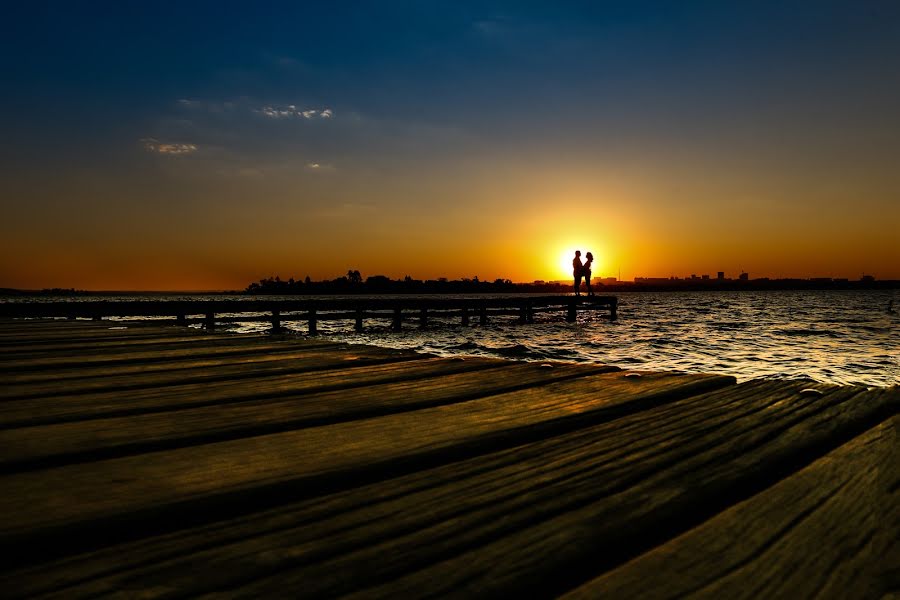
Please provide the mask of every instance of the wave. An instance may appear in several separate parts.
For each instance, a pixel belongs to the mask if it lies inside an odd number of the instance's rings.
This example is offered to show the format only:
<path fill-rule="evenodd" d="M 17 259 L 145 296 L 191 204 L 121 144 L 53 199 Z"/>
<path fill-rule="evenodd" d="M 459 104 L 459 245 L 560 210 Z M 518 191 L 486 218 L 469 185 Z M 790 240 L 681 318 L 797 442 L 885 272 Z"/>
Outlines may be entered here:
<path fill-rule="evenodd" d="M 775 332 L 780 333 L 784 335 L 802 337 L 806 336 L 811 337 L 817 336 L 822 337 L 829 337 L 834 338 L 840 336 L 833 331 L 827 330 L 804 328 L 784 328 L 782 329 L 776 329 Z"/>

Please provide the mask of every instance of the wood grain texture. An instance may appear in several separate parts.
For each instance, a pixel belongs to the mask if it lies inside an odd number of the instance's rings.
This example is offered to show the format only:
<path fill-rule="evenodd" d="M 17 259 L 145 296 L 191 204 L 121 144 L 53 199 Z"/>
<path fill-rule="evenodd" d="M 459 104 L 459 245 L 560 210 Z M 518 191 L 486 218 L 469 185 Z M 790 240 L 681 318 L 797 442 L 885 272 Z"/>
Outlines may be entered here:
<path fill-rule="evenodd" d="M 736 385 L 731 377 L 610 372 L 608 367 L 469 359 L 463 361 L 275 336 L 209 336 L 205 332 L 158 326 L 119 330 L 94 322 L 0 323 L 1 376 L 5 385 L 0 394 L 0 548 L 9 558 L 0 568 L 4 597 L 231 596 L 374 597 L 508 595 L 761 597 L 822 595 L 876 597 L 900 590 L 898 579 L 898 389 L 843 387 L 784 381 L 757 381 Z"/>
<path fill-rule="evenodd" d="M 148 412 L 158 412 L 198 406 L 291 395 L 316 390 L 353 387 L 418 373 L 432 369 L 436 359 L 399 360 L 389 357 L 368 356 L 345 352 L 309 353 L 293 359 L 290 371 L 271 374 L 257 372 L 254 365 L 247 367 L 244 373 L 222 378 L 202 379 L 196 382 L 182 383 L 161 377 L 165 384 L 155 385 L 144 380 L 139 387 L 127 386 L 125 390 L 117 389 L 84 390 L 77 388 L 71 392 L 45 393 L 40 396 L 0 401 L 0 429 Z M 474 359 L 458 364 L 447 363 L 446 371 L 471 369 L 496 363 L 487 359 Z"/>
<path fill-rule="evenodd" d="M 346 344 L 324 343 L 312 343 L 305 340 L 282 352 L 237 352 L 224 355 L 208 356 L 187 355 L 144 363 L 134 362 L 93 366 L 70 366 L 46 370 L 10 372 L 1 375 L 15 389 L 5 397 L 27 396 L 44 386 L 51 391 L 62 381 L 64 389 L 75 389 L 112 387 L 122 389 L 141 387 L 143 378 L 138 376 L 149 375 L 150 381 L 165 384 L 167 375 L 176 382 L 183 376 L 187 378 L 208 375 L 216 376 L 220 367 L 225 367 L 256 371 L 270 366 L 274 367 L 288 365 L 297 358 L 302 358 L 309 353 L 331 351 L 340 352 L 347 356 L 375 360 L 386 357 L 422 358 L 429 355 L 410 351 L 391 349 L 366 349 L 362 354 Z"/>
<path fill-rule="evenodd" d="M 892 588 L 887 573 L 900 567 L 896 555 L 890 555 L 899 530 L 896 489 L 900 481 L 900 439 L 898 433 L 900 417 L 893 417 L 770 488 L 734 506 L 687 533 L 566 594 L 568 600 L 605 597 L 677 598 L 846 597 L 849 589 L 858 598 L 880 598 Z"/>
<path fill-rule="evenodd" d="M 610 567 L 632 554 L 656 545 L 739 500 L 783 478 L 814 457 L 855 436 L 860 429 L 882 420 L 888 399 L 882 394 L 839 389 L 814 400 L 783 399 L 782 418 L 772 419 L 778 405 L 770 405 L 754 424 L 746 421 L 714 431 L 715 446 L 708 436 L 680 441 L 667 457 L 670 467 L 651 474 L 623 490 L 599 491 L 609 484 L 607 476 L 592 483 L 600 489 L 581 503 L 574 502 L 565 510 L 550 511 L 544 519 L 523 522 L 498 539 L 484 540 L 463 552 L 371 589 L 359 585 L 354 592 L 366 597 L 398 597 L 427 587 L 431 593 L 453 595 L 534 593 L 556 595 L 592 571 Z M 241 593 L 263 593 L 281 585 L 293 585 L 303 568 L 293 573 L 283 572 L 241 589 Z M 341 585 L 322 570 L 315 579 Z M 393 556 L 391 546 L 385 545 L 379 549 L 383 556 Z M 376 580 L 378 567 L 361 567 Z M 628 476 L 638 475 L 630 466 Z"/>
<path fill-rule="evenodd" d="M 246 437 L 382 415 L 451 403 L 566 379 L 610 372 L 614 368 L 560 364 L 549 370 L 535 363 L 515 364 L 497 360 L 477 359 L 458 361 L 443 359 L 427 359 L 383 366 L 318 372 L 304 377 L 281 376 L 274 389 L 269 379 L 261 389 L 254 382 L 229 380 L 216 385 L 206 384 L 208 392 L 191 386 L 187 392 L 181 387 L 165 389 L 166 399 L 178 398 L 182 408 L 156 412 L 0 430 L 0 472 L 94 460 L 166 448 Z M 199 408 L 186 408 L 184 393 L 202 395 L 204 404 Z M 349 394 L 349 388 L 364 388 Z M 152 401 L 155 408 L 161 405 L 160 401 Z"/>
<path fill-rule="evenodd" d="M 233 501 L 252 503 L 254 497 L 316 495 L 319 488 L 331 489 L 353 485 L 355 480 L 397 470 L 422 468 L 469 454 L 486 452 L 606 419 L 628 408 L 686 395 L 694 391 L 730 383 L 730 378 L 707 376 L 648 375 L 636 381 L 614 373 L 579 380 L 565 381 L 461 403 L 370 419 L 109 460 L 10 475 L 0 480 L 0 537 L 9 544 L 30 536 L 58 538 L 139 518 L 151 522 L 169 511 L 207 511 L 215 504 Z"/>

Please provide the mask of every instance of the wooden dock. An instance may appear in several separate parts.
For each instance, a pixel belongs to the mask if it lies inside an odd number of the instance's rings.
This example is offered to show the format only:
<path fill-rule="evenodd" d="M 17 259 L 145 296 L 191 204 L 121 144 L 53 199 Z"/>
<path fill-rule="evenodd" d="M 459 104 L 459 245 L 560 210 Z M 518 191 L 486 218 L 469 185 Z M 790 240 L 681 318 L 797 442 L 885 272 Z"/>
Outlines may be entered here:
<path fill-rule="evenodd" d="M 184 328 L 67 320 L 4 321 L 0 323 L 0 544 L 5 559 L 0 576 L 2 597 L 186 596 L 319 597 L 525 596 L 529 597 L 752 598 L 786 597 L 879 598 L 900 595 L 900 388 L 835 387 L 794 381 L 755 381 L 739 384 L 725 376 L 621 371 L 609 366 L 443 358 L 278 335 L 231 335 Z"/>
<path fill-rule="evenodd" d="M 534 323 L 536 313 L 564 313 L 568 322 L 576 321 L 578 311 L 603 311 L 612 321 L 617 318 L 617 296 L 560 295 L 538 296 L 518 295 L 498 297 L 395 296 L 284 299 L 200 299 L 161 301 L 153 300 L 114 300 L 19 302 L 0 303 L 0 319 L 57 318 L 102 320 L 111 317 L 141 317 L 146 321 L 155 317 L 161 324 L 174 322 L 180 325 L 200 323 L 207 329 L 238 322 L 270 322 L 273 331 L 280 331 L 285 322 L 305 322 L 310 335 L 316 335 L 321 321 L 352 321 L 356 331 L 362 331 L 366 320 L 389 321 L 393 330 L 400 330 L 404 321 L 416 321 L 421 329 L 429 325 L 429 319 L 458 319 L 461 326 L 468 326 L 475 320 L 483 326 L 488 324 L 489 318 L 501 316 L 516 316 L 519 323 Z"/>

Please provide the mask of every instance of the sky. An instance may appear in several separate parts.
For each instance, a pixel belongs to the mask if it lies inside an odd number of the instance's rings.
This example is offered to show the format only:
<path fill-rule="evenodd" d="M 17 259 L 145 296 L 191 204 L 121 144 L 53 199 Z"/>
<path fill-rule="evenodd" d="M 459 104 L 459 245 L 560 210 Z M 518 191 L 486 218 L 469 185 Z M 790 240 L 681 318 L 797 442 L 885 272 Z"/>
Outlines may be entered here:
<path fill-rule="evenodd" d="M 0 287 L 108 290 L 238 290 L 263 277 L 332 279 L 356 268 L 366 277 L 557 279 L 567 278 L 574 249 L 594 252 L 594 276 L 651 277 L 726 272 L 727 277 L 832 277 L 900 279 L 900 4 L 894 1 L 626 2 L 427 1 L 395 2 L 41 2 L 5 3 L 0 24 Z"/>

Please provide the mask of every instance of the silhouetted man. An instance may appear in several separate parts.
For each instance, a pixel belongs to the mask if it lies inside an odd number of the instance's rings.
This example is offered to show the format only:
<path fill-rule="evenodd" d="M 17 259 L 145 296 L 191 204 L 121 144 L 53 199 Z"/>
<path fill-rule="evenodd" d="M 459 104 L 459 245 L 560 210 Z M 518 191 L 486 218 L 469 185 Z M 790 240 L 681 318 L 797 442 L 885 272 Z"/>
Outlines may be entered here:
<path fill-rule="evenodd" d="M 580 285 L 583 273 L 583 265 L 580 257 L 581 255 L 580 249 L 575 251 L 575 256 L 572 262 L 573 266 L 573 273 L 575 296 L 580 295 Z"/>

